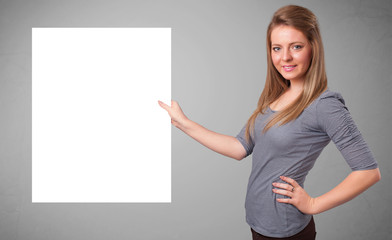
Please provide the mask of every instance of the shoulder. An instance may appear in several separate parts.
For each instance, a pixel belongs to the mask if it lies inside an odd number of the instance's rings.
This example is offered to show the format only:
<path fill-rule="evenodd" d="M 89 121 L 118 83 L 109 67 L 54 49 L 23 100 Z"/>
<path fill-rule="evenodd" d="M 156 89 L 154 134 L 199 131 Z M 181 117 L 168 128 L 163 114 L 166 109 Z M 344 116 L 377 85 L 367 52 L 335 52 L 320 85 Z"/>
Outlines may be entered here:
<path fill-rule="evenodd" d="M 329 114 L 335 110 L 342 109 L 342 108 L 347 110 L 346 106 L 345 105 L 345 101 L 343 97 L 340 93 L 329 90 L 326 90 L 316 99 L 315 106 L 317 114 L 322 114 L 320 115 Z"/>
<path fill-rule="evenodd" d="M 329 102 L 339 101 L 344 104 L 345 102 L 341 94 L 337 92 L 332 91 L 328 89 L 322 93 L 319 97 L 319 101 L 326 102 L 328 103 Z"/>
<path fill-rule="evenodd" d="M 324 129 L 323 126 L 329 122 L 334 122 L 335 117 L 336 118 L 347 110 L 345 106 L 345 102 L 341 94 L 328 89 L 318 96 L 308 108 L 304 110 L 303 117 L 305 126 L 310 129 L 317 130 Z"/>
<path fill-rule="evenodd" d="M 321 94 L 316 105 L 316 117 L 318 125 L 320 128 L 332 135 L 338 130 L 342 127 L 350 123 L 351 121 L 351 117 L 349 112 L 345 104 L 345 101 L 340 93 L 328 90 Z"/>
<path fill-rule="evenodd" d="M 312 115 L 321 113 L 330 108 L 335 106 L 336 107 L 340 107 L 345 106 L 345 102 L 341 94 L 337 92 L 332 91 L 328 89 L 319 95 L 305 110 L 305 112 L 308 112 L 312 114 Z"/>

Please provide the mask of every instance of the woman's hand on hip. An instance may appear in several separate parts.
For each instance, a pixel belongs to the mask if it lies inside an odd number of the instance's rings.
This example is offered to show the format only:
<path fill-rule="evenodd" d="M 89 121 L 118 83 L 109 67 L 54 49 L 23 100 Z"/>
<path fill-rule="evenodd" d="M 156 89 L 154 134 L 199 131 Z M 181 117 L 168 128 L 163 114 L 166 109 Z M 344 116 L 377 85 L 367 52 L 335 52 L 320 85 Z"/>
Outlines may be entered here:
<path fill-rule="evenodd" d="M 273 183 L 274 188 L 272 191 L 277 194 L 284 195 L 290 198 L 277 198 L 277 202 L 291 204 L 298 208 L 302 213 L 307 214 L 315 214 L 314 210 L 315 208 L 315 199 L 309 196 L 305 190 L 294 180 L 288 177 L 281 176 L 280 178 L 287 183 Z"/>

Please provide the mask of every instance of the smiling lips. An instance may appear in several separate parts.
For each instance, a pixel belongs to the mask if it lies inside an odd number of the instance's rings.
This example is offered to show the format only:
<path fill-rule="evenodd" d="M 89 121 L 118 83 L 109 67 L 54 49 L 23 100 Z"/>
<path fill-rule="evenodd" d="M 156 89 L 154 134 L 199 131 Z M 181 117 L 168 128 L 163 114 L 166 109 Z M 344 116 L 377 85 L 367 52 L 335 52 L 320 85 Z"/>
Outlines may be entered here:
<path fill-rule="evenodd" d="M 283 67 L 284 71 L 289 72 L 293 71 L 297 65 L 283 65 Z"/>

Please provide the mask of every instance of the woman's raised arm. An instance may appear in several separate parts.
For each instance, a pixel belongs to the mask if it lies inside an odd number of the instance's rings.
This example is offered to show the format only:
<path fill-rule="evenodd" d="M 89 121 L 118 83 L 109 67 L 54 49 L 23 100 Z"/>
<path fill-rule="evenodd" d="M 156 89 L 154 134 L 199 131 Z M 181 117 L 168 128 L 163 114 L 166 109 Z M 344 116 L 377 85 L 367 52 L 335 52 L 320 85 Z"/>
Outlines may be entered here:
<path fill-rule="evenodd" d="M 178 128 L 191 137 L 203 145 L 212 150 L 225 156 L 239 160 L 243 159 L 246 155 L 246 151 L 240 142 L 235 137 L 222 134 L 211 131 L 187 118 L 179 105 L 176 101 L 172 100 L 170 106 L 158 100 L 158 102 L 161 107 L 167 111 L 171 118 L 171 122 L 174 126 Z"/>

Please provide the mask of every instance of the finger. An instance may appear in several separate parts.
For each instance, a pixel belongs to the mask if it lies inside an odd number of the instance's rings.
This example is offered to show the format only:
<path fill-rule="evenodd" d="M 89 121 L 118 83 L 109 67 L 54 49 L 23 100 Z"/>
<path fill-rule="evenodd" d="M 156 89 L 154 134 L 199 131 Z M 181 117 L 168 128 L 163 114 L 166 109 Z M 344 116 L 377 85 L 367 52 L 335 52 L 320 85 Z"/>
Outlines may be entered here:
<path fill-rule="evenodd" d="M 286 196 L 291 197 L 293 196 L 293 192 L 285 190 L 279 189 L 273 189 L 273 192 L 277 194 Z"/>
<path fill-rule="evenodd" d="M 273 183 L 272 185 L 275 187 L 288 190 L 291 191 L 293 187 L 292 185 L 281 183 Z"/>
<path fill-rule="evenodd" d="M 158 99 L 158 104 L 163 108 L 168 111 L 170 108 L 170 106 L 169 106 L 163 102 L 159 100 Z"/>
<path fill-rule="evenodd" d="M 284 181 L 290 184 L 294 187 L 297 188 L 301 186 L 294 180 L 288 177 L 283 176 L 279 177 Z"/>
<path fill-rule="evenodd" d="M 287 203 L 292 204 L 293 202 L 293 200 L 289 198 L 277 198 L 276 200 L 281 203 Z"/>

